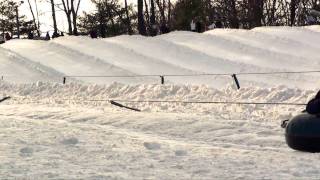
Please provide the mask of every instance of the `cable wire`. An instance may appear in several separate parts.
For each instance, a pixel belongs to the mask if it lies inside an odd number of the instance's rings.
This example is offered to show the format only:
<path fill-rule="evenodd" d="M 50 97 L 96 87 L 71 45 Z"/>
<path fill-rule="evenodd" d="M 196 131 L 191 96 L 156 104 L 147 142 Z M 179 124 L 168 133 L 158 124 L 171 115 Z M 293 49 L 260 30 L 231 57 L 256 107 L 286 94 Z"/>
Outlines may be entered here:
<path fill-rule="evenodd" d="M 100 75 L 102 76 L 96 75 L 91 75 L 93 76 L 87 75 L 75 75 L 65 76 L 63 77 L 69 78 L 73 77 L 92 78 L 104 77 L 105 78 L 123 78 L 128 77 L 126 78 L 135 77 L 159 77 L 163 76 L 168 77 L 184 77 L 191 76 L 189 77 L 196 76 L 223 76 L 242 75 L 266 75 L 271 74 L 269 75 L 276 74 L 301 74 L 316 73 L 320 73 L 320 70 L 314 70 L 312 71 L 289 71 L 269 72 L 246 72 L 240 73 L 242 72 L 236 73 L 213 73 L 193 74 L 169 74 L 155 75 L 157 74 L 149 75 L 121 75 L 117 76 L 111 75 Z"/>
<path fill-rule="evenodd" d="M 227 101 L 183 101 L 171 100 L 173 101 L 167 100 L 131 100 L 113 99 L 55 99 L 58 101 L 66 101 L 85 102 L 113 102 L 132 103 L 169 103 L 176 104 L 174 103 L 191 104 L 226 104 L 245 105 L 276 105 L 295 106 L 305 106 L 308 104 L 302 103 L 293 103 L 273 102 L 247 102 Z"/>

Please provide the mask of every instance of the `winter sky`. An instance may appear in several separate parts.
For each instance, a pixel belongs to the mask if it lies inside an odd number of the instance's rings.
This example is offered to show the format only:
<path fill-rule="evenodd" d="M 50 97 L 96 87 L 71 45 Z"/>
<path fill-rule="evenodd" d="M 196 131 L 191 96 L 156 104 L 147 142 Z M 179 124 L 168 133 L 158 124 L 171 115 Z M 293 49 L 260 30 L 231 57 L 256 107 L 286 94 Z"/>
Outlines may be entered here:
<path fill-rule="evenodd" d="M 39 17 L 41 25 L 41 31 L 45 32 L 54 29 L 50 26 L 52 26 L 51 9 L 50 3 L 47 3 L 51 0 L 44 0 L 40 2 L 40 0 L 37 0 L 38 4 L 39 13 Z M 67 29 L 67 25 L 64 12 L 56 8 L 57 12 L 57 18 L 58 28 L 65 31 Z M 94 7 L 91 2 L 91 0 L 81 0 L 80 9 L 80 14 L 84 11 L 88 12 L 94 9 Z M 24 5 L 23 3 L 19 10 L 20 14 L 26 15 L 28 19 L 32 19 L 32 16 L 29 7 L 28 1 L 24 0 Z M 34 4 L 35 0 L 30 0 L 31 3 L 35 10 L 35 6 Z M 135 0 L 128 0 L 128 3 L 134 3 L 137 1 Z M 55 0 L 55 3 L 61 3 L 61 0 Z M 21 0 L 15 0 L 18 2 Z M 121 2 L 122 0 L 118 1 Z"/>

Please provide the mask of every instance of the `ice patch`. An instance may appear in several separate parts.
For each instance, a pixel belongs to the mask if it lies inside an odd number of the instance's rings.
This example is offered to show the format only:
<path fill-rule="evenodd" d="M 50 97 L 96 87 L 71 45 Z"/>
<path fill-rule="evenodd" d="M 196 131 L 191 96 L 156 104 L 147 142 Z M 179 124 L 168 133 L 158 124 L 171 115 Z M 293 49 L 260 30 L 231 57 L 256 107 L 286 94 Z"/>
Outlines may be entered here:
<path fill-rule="evenodd" d="M 188 154 L 187 151 L 183 150 L 176 150 L 175 153 L 176 156 L 186 156 Z"/>
<path fill-rule="evenodd" d="M 67 145 L 75 145 L 79 143 L 79 140 L 77 138 L 73 137 L 72 138 L 68 138 L 61 141 L 62 144 Z"/>
<path fill-rule="evenodd" d="M 153 142 L 144 142 L 144 147 L 149 150 L 157 150 L 161 149 L 161 145 L 159 143 Z"/>
<path fill-rule="evenodd" d="M 34 150 L 32 148 L 28 147 L 23 147 L 25 148 L 21 148 L 20 151 L 20 156 L 24 157 L 28 157 L 33 155 Z"/>

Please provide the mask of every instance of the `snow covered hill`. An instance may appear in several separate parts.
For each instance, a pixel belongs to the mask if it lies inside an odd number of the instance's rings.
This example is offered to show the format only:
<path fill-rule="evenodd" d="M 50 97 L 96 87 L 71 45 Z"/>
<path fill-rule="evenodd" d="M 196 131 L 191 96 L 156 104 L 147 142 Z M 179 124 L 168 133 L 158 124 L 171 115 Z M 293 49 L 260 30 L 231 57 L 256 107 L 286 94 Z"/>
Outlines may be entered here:
<path fill-rule="evenodd" d="M 320 48 L 318 43 L 320 35 L 318 26 L 300 28 L 280 27 L 258 28 L 250 31 L 240 30 L 215 30 L 202 34 L 187 32 L 175 32 L 153 38 L 137 36 L 122 36 L 104 39 L 91 39 L 87 37 L 66 37 L 47 42 L 43 41 L 15 40 L 2 45 L 0 49 L 1 57 L 1 75 L 10 82 L 34 82 L 39 81 L 62 82 L 62 76 L 113 76 L 148 75 L 165 75 L 212 74 L 223 73 L 232 74 L 242 72 L 269 72 L 319 70 L 320 61 L 318 52 Z M 319 73 L 315 74 L 263 75 L 243 75 L 239 77 L 242 86 L 259 86 L 266 87 L 283 85 L 308 89 L 316 88 L 315 81 L 319 83 Z M 178 84 L 206 84 L 216 88 L 225 87 L 228 83 L 232 83 L 232 79 L 227 76 L 205 76 L 187 77 L 167 77 L 166 82 Z M 115 82 L 146 84 L 159 83 L 159 77 L 119 78 L 96 77 L 92 78 L 79 77 L 74 79 L 85 82 L 105 84 Z"/>
<path fill-rule="evenodd" d="M 301 112 L 304 106 L 204 104 L 132 102 L 124 104 L 139 109 L 143 112 L 133 112 L 110 105 L 109 100 L 129 100 L 133 101 L 148 100 L 266 102 L 280 102 L 305 103 L 314 96 L 319 87 L 320 73 L 297 74 L 257 75 L 238 75 L 241 86 L 240 90 L 236 89 L 231 75 L 235 73 L 294 71 L 320 71 L 320 26 L 309 27 L 271 27 L 257 28 L 249 31 L 220 29 L 201 34 L 188 32 L 174 32 L 156 37 L 124 36 L 102 39 L 91 39 L 87 37 L 65 37 L 49 41 L 12 40 L 0 46 L 0 75 L 3 79 L 0 83 L 0 97 L 11 95 L 12 99 L 0 104 L 0 178 L 19 179 L 296 179 L 316 179 L 320 173 L 318 160 L 320 156 L 316 154 L 301 153 L 290 149 L 286 146 L 280 122 Z M 225 76 L 175 76 L 165 77 L 165 85 L 160 85 L 160 75 L 220 74 L 229 74 Z M 134 76 L 132 77 L 83 77 L 85 76 Z M 64 76 L 75 76 L 67 78 L 67 84 L 61 84 Z M 156 75 L 144 77 L 140 75 Z"/>

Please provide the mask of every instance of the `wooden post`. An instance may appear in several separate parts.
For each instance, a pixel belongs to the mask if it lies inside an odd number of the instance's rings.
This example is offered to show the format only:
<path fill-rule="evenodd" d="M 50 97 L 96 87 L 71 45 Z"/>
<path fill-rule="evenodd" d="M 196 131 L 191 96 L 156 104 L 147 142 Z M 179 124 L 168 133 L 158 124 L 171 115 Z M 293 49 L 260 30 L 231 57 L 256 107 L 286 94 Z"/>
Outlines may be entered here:
<path fill-rule="evenodd" d="M 236 84 L 238 90 L 239 88 L 240 90 L 240 84 L 236 75 L 237 74 L 233 74 L 232 76 Z"/>
<path fill-rule="evenodd" d="M 161 80 L 161 84 L 164 85 L 165 82 L 164 77 L 165 76 L 160 76 Z"/>

